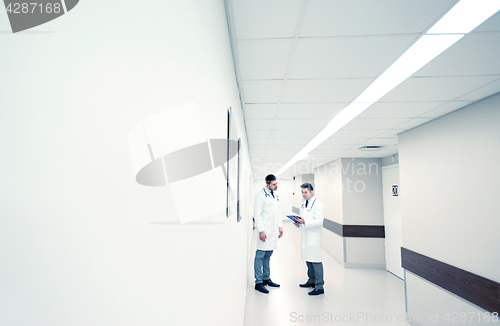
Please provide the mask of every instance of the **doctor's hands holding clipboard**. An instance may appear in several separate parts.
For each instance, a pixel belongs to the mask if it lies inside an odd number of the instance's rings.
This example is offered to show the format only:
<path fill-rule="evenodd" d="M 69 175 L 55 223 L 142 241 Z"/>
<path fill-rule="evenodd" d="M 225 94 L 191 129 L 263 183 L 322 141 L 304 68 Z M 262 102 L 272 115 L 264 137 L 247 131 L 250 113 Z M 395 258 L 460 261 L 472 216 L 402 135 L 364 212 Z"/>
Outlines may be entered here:
<path fill-rule="evenodd" d="M 301 226 L 299 225 L 301 224 L 305 224 L 305 220 L 302 218 L 298 216 L 296 216 L 294 217 L 297 222 L 292 223 L 297 227 Z"/>

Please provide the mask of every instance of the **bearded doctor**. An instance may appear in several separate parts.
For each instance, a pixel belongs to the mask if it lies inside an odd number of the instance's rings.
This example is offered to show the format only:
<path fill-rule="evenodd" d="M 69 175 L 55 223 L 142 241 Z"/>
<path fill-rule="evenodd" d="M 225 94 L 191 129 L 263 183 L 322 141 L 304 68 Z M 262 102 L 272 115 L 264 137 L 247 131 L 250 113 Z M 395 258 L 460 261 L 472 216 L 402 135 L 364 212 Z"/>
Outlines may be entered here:
<path fill-rule="evenodd" d="M 257 242 L 257 249 L 254 261 L 255 289 L 260 292 L 266 294 L 270 292 L 265 286 L 277 287 L 281 286 L 270 279 L 270 258 L 277 245 L 277 239 L 282 237 L 283 233 L 282 228 L 282 219 L 279 198 L 276 192 L 278 185 L 277 178 L 271 174 L 265 177 L 266 184 L 261 190 L 257 192 L 254 202 L 254 212 L 255 226 L 258 235 Z"/>
<path fill-rule="evenodd" d="M 319 295 L 324 293 L 324 287 L 323 268 L 321 256 L 322 250 L 322 237 L 324 214 L 324 205 L 313 195 L 313 186 L 309 183 L 305 183 L 300 186 L 302 195 L 305 200 L 301 205 L 300 216 L 295 218 L 298 222 L 294 223 L 296 226 L 301 228 L 301 253 L 302 259 L 306 261 L 308 279 L 306 283 L 298 285 L 301 287 L 308 288 L 315 288 L 307 294 L 311 295 Z"/>

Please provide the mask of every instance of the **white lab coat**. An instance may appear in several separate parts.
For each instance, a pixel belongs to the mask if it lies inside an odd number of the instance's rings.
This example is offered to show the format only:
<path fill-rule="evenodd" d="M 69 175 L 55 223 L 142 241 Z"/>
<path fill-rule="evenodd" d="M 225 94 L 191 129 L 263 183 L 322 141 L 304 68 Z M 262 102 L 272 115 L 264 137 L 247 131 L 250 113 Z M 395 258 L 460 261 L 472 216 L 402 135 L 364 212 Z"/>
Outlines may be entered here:
<path fill-rule="evenodd" d="M 277 247 L 277 241 L 279 233 L 277 229 L 282 227 L 282 221 L 280 204 L 278 196 L 274 191 L 274 199 L 270 191 L 266 186 L 255 195 L 254 206 L 254 211 L 255 227 L 257 231 L 257 249 L 264 250 L 275 250 Z M 267 237 L 265 242 L 261 241 L 259 237 L 259 233 L 264 231 Z"/>
<path fill-rule="evenodd" d="M 310 262 L 321 262 L 322 244 L 322 238 L 324 214 L 324 207 L 322 203 L 313 196 L 309 200 L 307 209 L 305 206 L 305 200 L 302 204 L 300 210 L 300 216 L 305 220 L 305 224 L 301 224 L 300 226 L 302 234 L 301 239 L 301 256 L 303 260 Z"/>

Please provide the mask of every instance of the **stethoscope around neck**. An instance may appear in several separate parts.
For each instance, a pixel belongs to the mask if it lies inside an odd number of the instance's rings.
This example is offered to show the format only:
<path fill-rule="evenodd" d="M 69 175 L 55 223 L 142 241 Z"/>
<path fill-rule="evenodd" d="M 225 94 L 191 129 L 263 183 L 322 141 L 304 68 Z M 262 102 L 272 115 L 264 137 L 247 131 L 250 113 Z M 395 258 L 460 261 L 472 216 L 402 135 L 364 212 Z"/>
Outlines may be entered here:
<path fill-rule="evenodd" d="M 309 212 L 310 212 L 316 201 L 316 198 L 314 198 L 314 200 L 311 205 L 308 206 L 310 207 L 305 207 L 305 202 L 301 205 Z"/>
<path fill-rule="evenodd" d="M 271 197 L 273 196 L 264 189 L 266 188 L 265 186 L 263 190 L 265 194 L 265 197 L 270 197 L 274 199 L 279 200 L 279 198 L 277 194 L 275 194 L 274 193 L 275 197 Z M 270 191 L 272 190 L 267 189 Z"/>

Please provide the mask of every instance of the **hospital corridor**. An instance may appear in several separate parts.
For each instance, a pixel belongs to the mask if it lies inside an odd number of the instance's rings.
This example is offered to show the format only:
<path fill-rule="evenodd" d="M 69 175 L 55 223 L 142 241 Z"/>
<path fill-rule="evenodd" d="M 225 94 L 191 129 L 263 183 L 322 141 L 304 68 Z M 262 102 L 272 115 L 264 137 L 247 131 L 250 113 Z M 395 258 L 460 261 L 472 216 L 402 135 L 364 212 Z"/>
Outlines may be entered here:
<path fill-rule="evenodd" d="M 404 282 L 394 275 L 383 270 L 365 269 L 345 269 L 332 258 L 323 252 L 323 262 L 325 274 L 325 294 L 320 296 L 308 296 L 308 289 L 298 287 L 307 280 L 306 265 L 300 257 L 300 231 L 290 222 L 285 221 L 283 225 L 284 235 L 278 242 L 278 249 L 273 253 L 271 263 L 271 279 L 281 285 L 278 289 L 269 287 L 270 293 L 266 295 L 254 290 L 254 281 L 253 274 L 249 274 L 245 315 L 245 325 L 279 326 L 284 325 L 349 325 L 353 324 L 366 325 L 407 325 L 405 318 Z M 253 254 L 248 264 L 253 265 Z M 251 248 L 255 247 L 256 234 Z"/>
<path fill-rule="evenodd" d="M 0 19 L 0 326 L 279 326 L 286 325 L 500 326 L 500 0 L 43 0 L 4 0 Z"/>

